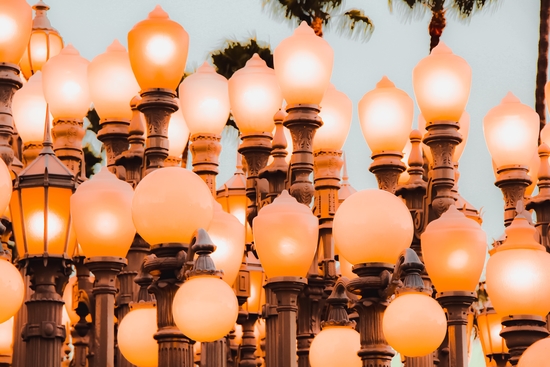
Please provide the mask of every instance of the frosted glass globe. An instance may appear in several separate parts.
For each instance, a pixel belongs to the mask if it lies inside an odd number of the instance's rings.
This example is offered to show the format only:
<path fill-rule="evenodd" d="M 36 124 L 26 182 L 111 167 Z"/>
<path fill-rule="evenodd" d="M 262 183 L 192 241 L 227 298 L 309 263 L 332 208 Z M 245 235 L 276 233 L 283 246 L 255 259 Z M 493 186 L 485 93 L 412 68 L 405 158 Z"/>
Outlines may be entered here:
<path fill-rule="evenodd" d="M 17 313 L 22 305 L 25 293 L 25 286 L 21 274 L 15 266 L 6 260 L 0 259 L 0 274 L 3 274 L 0 278 L 0 295 L 2 295 L 2 302 L 0 302 L 0 324 L 8 320 Z"/>
<path fill-rule="evenodd" d="M 357 354 L 361 347 L 360 342 L 360 334 L 355 330 L 350 327 L 342 326 L 329 326 L 324 328 L 319 334 L 317 334 L 311 343 L 309 357 L 311 367 L 333 367 L 337 366 L 354 367 L 361 367 L 362 363 L 361 358 Z"/>
<path fill-rule="evenodd" d="M 517 367 L 550 367 L 550 360 L 549 356 L 550 346 L 550 338 L 545 338 L 536 342 L 524 351 L 518 363 Z"/>
<path fill-rule="evenodd" d="M 119 325 L 117 337 L 119 350 L 125 358 L 131 363 L 139 367 L 158 367 L 158 344 L 154 337 L 157 331 L 157 309 L 151 304 L 150 306 L 139 304 L 137 308 L 130 311 L 122 320 Z"/>

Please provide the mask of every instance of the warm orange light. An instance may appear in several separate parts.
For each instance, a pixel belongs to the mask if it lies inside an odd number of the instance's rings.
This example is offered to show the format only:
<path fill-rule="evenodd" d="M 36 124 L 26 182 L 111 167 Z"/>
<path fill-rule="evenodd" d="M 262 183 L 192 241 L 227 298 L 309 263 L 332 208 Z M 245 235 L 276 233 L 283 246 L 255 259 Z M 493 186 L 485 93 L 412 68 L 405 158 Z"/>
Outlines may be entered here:
<path fill-rule="evenodd" d="M 254 54 L 252 58 L 246 63 L 245 67 L 235 72 L 229 80 L 229 94 L 232 114 L 241 133 L 246 134 L 257 132 L 270 133 L 274 127 L 273 115 L 281 108 L 283 98 L 276 78 L 274 70 L 268 67 L 258 54 Z"/>
<path fill-rule="evenodd" d="M 383 329 L 384 335 L 389 345 L 402 355 L 409 357 L 418 357 L 430 354 L 440 346 L 444 339 L 447 331 L 447 323 L 445 314 L 439 303 L 425 293 L 415 292 L 407 292 L 399 295 L 390 303 L 385 312 L 383 318 Z"/>
<path fill-rule="evenodd" d="M 20 62 L 20 68 L 25 78 L 29 79 L 32 75 L 41 70 L 43 65 L 52 57 L 57 55 L 63 49 L 63 40 L 57 31 L 51 25 L 46 13 L 50 8 L 41 1 L 32 7 L 36 13 L 32 26 L 32 31 L 28 45 Z"/>
<path fill-rule="evenodd" d="M 501 167 L 509 165 L 517 165 L 528 166 L 532 157 L 536 152 L 538 144 L 539 128 L 539 115 L 530 107 L 521 103 L 519 99 L 509 92 L 499 105 L 490 110 L 484 118 L 483 123 L 483 129 L 486 142 L 489 151 L 497 167 Z"/>
<path fill-rule="evenodd" d="M 450 48 L 441 41 L 432 51 L 430 55 L 421 60 L 416 66 L 413 71 L 413 84 L 415 96 L 420 110 L 427 122 L 431 122 L 447 120 L 452 121 L 459 121 L 468 101 L 471 84 L 471 69 L 467 62 L 462 58 L 453 54 Z"/>
<path fill-rule="evenodd" d="M 318 233 L 318 218 L 313 215 L 307 206 L 299 203 L 285 190 L 271 204 L 262 208 L 257 216 L 253 221 L 253 234 L 257 252 L 268 278 L 283 276 L 305 277 L 313 259 L 317 247 Z"/>
<path fill-rule="evenodd" d="M 9 204 L 12 196 L 12 188 L 13 190 L 11 173 L 10 171 L 2 159 L 0 159 L 0 213 L 5 213 L 8 209 Z"/>
<path fill-rule="evenodd" d="M 14 317 L 13 317 L 8 320 L 0 324 L 0 362 L 8 362 L 8 366 L 11 361 L 11 357 L 13 353 Z M 6 357 L 9 358 L 8 361 L 1 359 Z"/>
<path fill-rule="evenodd" d="M 329 84 L 333 65 L 334 53 L 327 41 L 320 37 L 316 36 L 312 28 L 308 26 L 306 22 L 302 22 L 298 28 L 294 31 L 293 35 L 285 39 L 275 48 L 274 57 L 275 72 L 284 98 L 288 104 L 320 104 L 324 94 Z"/>
<path fill-rule="evenodd" d="M 538 315 L 545 318 L 550 310 L 550 283 L 546 280 L 550 278 L 550 255 L 546 252 L 545 248 L 534 240 L 536 230 L 527 221 L 524 217 L 518 216 L 513 221 L 511 225 L 505 229 L 507 237 L 506 241 L 494 250 L 487 264 L 486 277 L 487 290 L 495 310 L 499 315 Z"/>
<path fill-rule="evenodd" d="M 64 302 L 64 307 L 67 313 L 71 325 L 75 325 L 80 319 L 79 315 L 75 312 L 75 306 L 73 303 L 73 291 L 78 278 L 75 276 L 70 277 L 68 282 L 64 289 L 62 297 Z"/>
<path fill-rule="evenodd" d="M 135 229 L 133 224 L 131 211 L 133 192 L 131 185 L 124 181 L 120 180 L 104 166 L 100 172 L 80 185 L 71 198 L 71 214 L 78 241 L 87 257 L 108 256 L 125 257 L 135 237 Z"/>
<path fill-rule="evenodd" d="M 410 213 L 403 201 L 394 195 L 382 190 L 375 189 L 358 191 L 347 198 L 339 207 L 334 218 L 333 228 L 334 240 L 341 254 L 354 265 L 363 263 L 380 262 L 394 264 L 401 252 L 410 246 L 412 239 L 414 228 Z"/>
<path fill-rule="evenodd" d="M 432 221 L 421 235 L 421 243 L 423 259 L 429 276 L 438 292 L 453 291 L 475 291 L 484 265 L 487 245 L 485 233 L 477 222 L 468 218 L 452 204 L 447 211 L 436 220 Z"/>
<path fill-rule="evenodd" d="M 477 315 L 477 323 L 481 342 L 484 355 L 489 356 L 497 354 L 501 354 L 508 353 L 508 349 L 504 340 L 500 335 L 502 329 L 502 325 L 501 323 L 502 317 L 496 313 L 491 304 L 488 304 L 484 310 Z"/>
<path fill-rule="evenodd" d="M 345 93 L 339 91 L 330 83 L 320 104 L 321 108 L 319 115 L 323 121 L 323 125 L 316 132 L 313 143 L 313 151 L 324 150 L 341 150 L 347 138 L 351 126 L 352 116 L 352 103 Z"/>
<path fill-rule="evenodd" d="M 2 276 L 0 279 L 0 294 L 2 294 L 2 301 L 0 304 L 0 323 L 4 323 L 16 314 L 22 305 L 26 289 L 21 275 L 15 266 L 8 261 L 0 258 L 0 273 Z"/>
<path fill-rule="evenodd" d="M 44 117 L 46 113 L 46 101 L 44 97 L 42 82 L 42 73 L 39 71 L 34 74 L 22 88 L 16 92 L 13 98 L 12 107 L 14 122 L 18 132 L 24 143 L 35 142 L 42 142 L 44 135 Z"/>
<path fill-rule="evenodd" d="M 228 82 L 226 78 L 216 72 L 206 61 L 195 73 L 184 79 L 179 88 L 179 95 L 183 113 L 191 134 L 206 133 L 220 135 L 225 125 L 229 115 L 230 107 L 228 87 Z"/>
<path fill-rule="evenodd" d="M 213 202 L 211 192 L 202 179 L 194 173 L 181 167 L 165 167 L 154 171 L 145 176 L 136 187 L 132 205 L 133 222 L 138 233 L 151 245 L 174 242 L 181 243 L 189 243 L 195 231 L 199 228 L 209 228 L 213 215 Z M 193 210 L 182 210 L 182 208 L 193 208 Z"/>
<path fill-rule="evenodd" d="M 236 297 L 231 287 L 226 283 L 216 276 L 203 275 L 190 277 L 177 291 L 173 303 L 173 312 L 174 320 L 177 326 L 185 335 L 194 340 L 202 342 L 211 342 L 222 338 L 230 332 L 234 325 L 237 319 L 239 307 Z"/>
<path fill-rule="evenodd" d="M 248 205 L 248 199 L 246 196 L 246 177 L 243 171 L 242 160 L 242 156 L 239 154 L 237 158 L 237 165 L 236 170 L 232 177 L 219 189 L 217 191 L 217 195 L 216 199 L 222 206 L 223 210 L 235 216 L 241 224 L 245 225 L 246 221 L 246 213 Z"/>
<path fill-rule="evenodd" d="M 153 303 L 139 303 L 134 305 L 134 307 L 119 323 L 117 336 L 118 346 L 124 358 L 134 365 L 141 367 L 158 367 L 158 344 L 154 337 L 157 332 L 157 310 Z"/>
<path fill-rule="evenodd" d="M 336 366 L 355 367 L 362 367 L 362 362 L 357 353 L 361 349 L 359 333 L 350 326 L 325 326 L 321 332 L 315 336 L 310 346 L 309 359 L 311 367 L 332 367 Z"/>
<path fill-rule="evenodd" d="M 455 147 L 455 151 L 453 155 L 453 162 L 459 162 L 461 156 L 465 148 L 469 133 L 470 123 L 470 114 L 465 110 L 459 120 L 459 128 L 458 132 L 461 134 L 463 141 Z M 418 129 L 421 133 L 423 137 L 426 133 L 426 121 L 421 113 L 418 117 Z M 433 161 L 431 150 L 428 145 L 422 144 L 423 151 L 428 160 L 431 164 Z"/>
<path fill-rule="evenodd" d="M 237 277 L 243 256 L 245 244 L 245 232 L 244 227 L 235 216 L 223 211 L 220 204 L 216 202 L 214 204 L 214 215 L 208 231 L 213 244 L 217 246 L 215 251 L 211 255 L 217 269 L 224 271 L 223 280 L 231 286 Z"/>
<path fill-rule="evenodd" d="M 32 10 L 25 0 L 0 0 L 0 62 L 10 63 L 15 64 L 19 63 L 25 51 L 32 31 Z"/>
<path fill-rule="evenodd" d="M 548 352 L 550 348 L 550 338 L 545 338 L 538 341 L 533 344 L 523 352 L 517 366 L 520 367 L 531 367 L 535 366 L 540 367 L 550 367 L 550 361 L 548 357 Z"/>
<path fill-rule="evenodd" d="M 183 76 L 188 53 L 189 37 L 187 33 L 181 25 L 174 21 L 170 20 L 168 15 L 158 4 L 155 9 L 149 13 L 148 18 L 136 24 L 128 34 L 128 48 L 132 69 L 142 90 L 154 88 L 166 88 L 172 90 L 176 89 Z"/>
<path fill-rule="evenodd" d="M 379 153 L 385 151 L 402 151 L 408 139 L 412 126 L 414 107 L 412 99 L 402 90 L 397 88 L 387 77 L 383 77 L 377 84 L 375 89 L 365 94 L 359 103 L 359 117 L 363 134 L 366 141 L 373 153 Z"/>
<path fill-rule="evenodd" d="M 181 158 L 184 150 L 187 145 L 189 137 L 189 129 L 183 116 L 183 113 L 180 107 L 176 112 L 172 113 L 168 127 L 169 151 L 169 156 Z M 177 100 L 178 105 L 180 106 L 179 100 Z"/>
<path fill-rule="evenodd" d="M 86 114 L 90 106 L 91 101 L 89 90 L 87 72 L 89 61 L 80 56 L 79 52 L 69 43 L 57 56 L 53 57 L 42 67 L 44 95 L 54 119 L 76 119 L 81 120 Z"/>
<path fill-rule="evenodd" d="M 128 54 L 125 49 L 117 39 L 107 49 L 105 53 L 99 55 L 92 60 L 88 67 L 88 80 L 90 88 L 90 94 L 96 110 L 102 120 L 130 120 L 132 116 L 132 111 L 130 107 L 130 102 L 138 93 L 140 89 L 131 68 Z"/>

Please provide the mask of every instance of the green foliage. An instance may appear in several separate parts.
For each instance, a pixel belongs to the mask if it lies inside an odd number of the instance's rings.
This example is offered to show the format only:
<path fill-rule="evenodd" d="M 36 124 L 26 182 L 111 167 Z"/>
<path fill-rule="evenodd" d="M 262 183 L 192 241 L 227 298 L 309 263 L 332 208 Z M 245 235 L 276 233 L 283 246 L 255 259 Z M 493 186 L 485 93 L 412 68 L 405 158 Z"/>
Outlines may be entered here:
<path fill-rule="evenodd" d="M 86 177 L 91 177 L 95 172 L 97 163 L 102 164 L 103 160 L 101 149 L 101 143 L 97 139 L 97 133 L 100 129 L 100 118 L 95 109 L 93 108 L 88 111 L 86 118 L 88 123 L 86 126 L 86 134 L 83 143 L 83 149 L 86 174 Z"/>
<path fill-rule="evenodd" d="M 272 7 L 272 12 L 275 14 L 284 14 L 284 18 L 296 22 L 306 21 L 310 26 L 315 18 L 320 18 L 326 26 L 331 18 L 331 14 L 337 11 L 343 4 L 343 0 L 264 0 L 264 5 L 268 5 Z"/>
<path fill-rule="evenodd" d="M 335 23 L 337 25 L 336 29 L 337 33 L 341 34 L 353 40 L 364 41 L 368 40 L 374 31 L 374 25 L 371 19 L 365 15 L 363 11 L 359 9 L 350 9 L 342 15 L 338 17 Z"/>

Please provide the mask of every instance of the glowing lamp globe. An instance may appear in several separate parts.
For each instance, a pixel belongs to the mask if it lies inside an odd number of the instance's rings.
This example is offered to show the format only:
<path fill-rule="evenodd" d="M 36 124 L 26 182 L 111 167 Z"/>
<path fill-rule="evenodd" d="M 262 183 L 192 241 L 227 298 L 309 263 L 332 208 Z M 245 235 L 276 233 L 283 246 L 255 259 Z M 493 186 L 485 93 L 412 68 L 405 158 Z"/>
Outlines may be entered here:
<path fill-rule="evenodd" d="M 350 326 L 325 326 L 320 333 L 316 335 L 311 343 L 309 355 L 309 360 L 312 367 L 332 367 L 336 366 L 357 367 L 362 367 L 362 362 L 357 353 L 361 349 L 360 340 L 360 334 Z"/>
<path fill-rule="evenodd" d="M 32 29 L 32 10 L 25 0 L 0 0 L 0 60 L 5 63 L 18 64 L 22 57 L 28 44 Z"/>
<path fill-rule="evenodd" d="M 23 86 L 23 87 L 14 94 L 12 104 L 12 109 L 14 121 L 17 131 L 24 143 L 35 142 L 42 142 L 44 134 L 44 117 L 46 113 L 46 101 L 44 97 L 42 82 L 42 74 L 38 70 Z"/>
<path fill-rule="evenodd" d="M 496 313 L 490 302 L 485 306 L 485 309 L 478 314 L 476 318 L 478 327 L 479 335 L 484 355 L 489 356 L 497 354 L 504 354 L 509 352 L 504 339 L 499 335 L 503 327 L 501 323 L 502 317 Z"/>
<path fill-rule="evenodd" d="M 324 39 L 315 35 L 314 31 L 304 20 L 290 37 L 283 40 L 274 50 L 274 68 L 284 98 L 289 105 L 298 104 L 320 104 L 324 94 L 329 85 L 333 67 L 334 53 L 328 42 Z"/>
<path fill-rule="evenodd" d="M 444 339 L 447 331 L 447 322 L 445 313 L 438 302 L 425 293 L 415 292 L 405 292 L 396 297 L 389 305 L 384 313 L 382 326 L 384 335 L 389 345 L 402 355 L 409 357 L 418 357 L 428 355 L 434 351 L 440 346 Z"/>
<path fill-rule="evenodd" d="M 379 153 L 385 151 L 396 151 L 401 152 L 405 146 L 412 128 L 414 109 L 413 101 L 406 92 L 397 88 L 385 75 L 377 84 L 375 89 L 365 94 L 359 103 L 359 115 L 362 131 L 365 139 L 370 148 L 373 153 Z"/>
<path fill-rule="evenodd" d="M 486 271 L 486 284 L 488 293 L 495 311 L 501 315 L 538 315 L 544 318 L 550 311 L 550 283 L 546 280 L 550 278 L 550 256 L 542 245 L 535 241 L 534 237 L 536 232 L 535 228 L 529 224 L 526 218 L 517 216 L 506 230 L 507 240 L 493 251 L 488 261 Z"/>
<path fill-rule="evenodd" d="M 71 216 L 78 241 L 87 257 L 108 256 L 125 257 L 135 237 L 135 229 L 132 219 L 132 201 L 134 192 L 130 184 L 124 181 L 120 180 L 104 166 L 100 172 L 80 185 L 71 198 Z"/>
<path fill-rule="evenodd" d="M 188 54 L 189 36 L 182 26 L 169 18 L 168 14 L 158 5 L 149 13 L 148 18 L 136 24 L 128 34 L 128 51 L 133 72 L 142 90 L 154 88 L 163 88 L 175 90 L 183 75 Z"/>
<path fill-rule="evenodd" d="M 187 145 L 189 137 L 189 129 L 185 121 L 181 108 L 180 108 L 170 116 L 170 121 L 168 127 L 169 151 L 169 156 L 181 158 L 184 150 Z M 178 101 L 177 101 L 180 106 L 179 99 Z"/>
<path fill-rule="evenodd" d="M 459 120 L 459 127 L 458 131 L 462 137 L 462 142 L 457 145 L 454 152 L 453 157 L 453 162 L 459 162 L 466 145 L 469 133 L 470 123 L 470 114 L 465 110 Z M 418 129 L 421 133 L 423 137 L 426 133 L 426 121 L 421 113 L 418 117 Z M 431 150 L 428 145 L 422 144 L 424 154 L 427 158 L 429 163 L 433 163 L 433 159 L 432 155 Z"/>
<path fill-rule="evenodd" d="M 126 360 L 139 367 L 158 367 L 158 344 L 154 337 L 157 332 L 157 310 L 154 303 L 139 303 L 133 305 L 133 309 L 120 321 L 118 328 L 117 340 L 120 351 Z"/>
<path fill-rule="evenodd" d="M 472 75 L 470 65 L 462 58 L 453 54 L 450 48 L 445 43 L 441 42 L 432 50 L 431 54 L 420 61 L 413 70 L 413 86 L 416 99 L 420 110 L 427 122 L 444 121 L 459 121 L 468 101 L 470 91 Z"/>
<path fill-rule="evenodd" d="M 154 245 L 165 243 L 189 243 L 195 231 L 199 228 L 209 228 L 213 215 L 213 205 L 212 194 L 202 179 L 194 173 L 181 167 L 165 167 L 154 171 L 145 176 L 136 187 L 132 204 L 132 214 L 135 227 L 137 231 L 149 244 Z M 193 210 L 182 210 L 182 208 L 193 208 Z"/>
<path fill-rule="evenodd" d="M 232 113 L 234 119 L 240 131 L 244 134 L 263 132 L 271 133 L 274 127 L 273 115 L 281 108 L 283 98 L 273 69 L 268 67 L 258 54 L 254 54 L 250 60 L 248 60 L 244 68 L 237 70 L 229 80 L 229 95 Z"/>
<path fill-rule="evenodd" d="M 25 286 L 21 275 L 17 268 L 7 260 L 0 259 L 0 273 L 2 276 L 0 279 L 0 291 L 2 295 L 2 301 L 0 304 L 0 324 L 8 320 L 17 313 L 22 305 L 25 293 Z"/>
<path fill-rule="evenodd" d="M 210 256 L 213 260 L 217 269 L 223 270 L 224 273 L 222 279 L 231 286 L 235 281 L 239 272 L 243 256 L 245 244 L 245 231 L 244 227 L 234 215 L 224 212 L 220 204 L 216 202 L 214 204 L 214 215 L 209 228 L 208 232 L 213 243 L 217 246 L 216 250 Z"/>
<path fill-rule="evenodd" d="M 410 213 L 403 201 L 394 195 L 382 190 L 375 189 L 358 191 L 347 198 L 339 207 L 334 218 L 333 229 L 334 239 L 341 254 L 354 265 L 363 263 L 380 262 L 394 264 L 401 252 L 410 246 L 413 237 L 414 227 Z"/>
<path fill-rule="evenodd" d="M 128 53 L 118 40 L 115 40 L 107 49 L 105 53 L 99 55 L 92 60 L 88 67 L 88 80 L 90 88 L 90 94 L 96 110 L 102 120 L 113 120 L 117 121 L 126 120 L 130 120 L 132 116 L 132 111 L 130 107 L 130 103 L 133 97 L 137 95 L 140 89 L 131 68 Z"/>
<path fill-rule="evenodd" d="M 536 342 L 527 348 L 520 357 L 517 367 L 530 367 L 534 366 L 541 367 L 550 367 L 550 359 L 548 358 L 549 354 L 550 346 L 550 338 L 545 338 Z"/>
<path fill-rule="evenodd" d="M 485 233 L 477 222 L 468 218 L 452 204 L 447 211 L 436 220 L 430 222 L 421 236 L 421 243 L 423 258 L 427 271 L 438 292 L 455 291 L 475 291 L 484 266 L 487 245 Z"/>
<path fill-rule="evenodd" d="M 236 322 L 239 308 L 237 299 L 231 287 L 225 282 L 218 277 L 207 275 L 200 275 L 189 278 L 178 290 L 175 295 L 173 303 L 173 314 L 176 325 L 185 335 L 194 340 L 202 342 L 211 342 L 222 338 L 230 332 Z"/>
<path fill-rule="evenodd" d="M 180 101 L 183 113 L 191 134 L 205 133 L 219 135 L 225 126 L 229 115 L 230 106 L 228 86 L 228 82 L 226 78 L 216 72 L 206 61 L 195 73 L 184 79 L 179 88 L 179 93 Z"/>
<path fill-rule="evenodd" d="M 80 56 L 79 52 L 71 45 L 69 44 L 57 55 L 48 60 L 42 69 L 44 95 L 54 119 L 74 119 L 81 120 L 87 113 L 91 103 L 89 89 L 87 72 L 89 61 Z"/>
<path fill-rule="evenodd" d="M 305 277 L 310 266 L 316 251 L 318 238 L 318 218 L 313 215 L 309 207 L 299 203 L 285 189 L 271 204 L 263 207 L 253 221 L 253 227 L 254 241 L 258 255 L 268 278 L 286 276 Z"/>
<path fill-rule="evenodd" d="M 11 357 L 13 353 L 14 319 L 12 316 L 10 319 L 0 324 L 0 362 L 2 357 L 7 356 Z"/>
<path fill-rule="evenodd" d="M 499 105 L 490 110 L 484 118 L 483 123 L 483 128 L 486 144 L 493 160 L 498 168 L 510 165 L 515 165 L 528 166 L 532 157 L 536 152 L 538 144 L 539 130 L 539 115 L 530 107 L 521 103 L 519 99 L 509 92 Z"/>
<path fill-rule="evenodd" d="M 316 131 L 313 143 L 313 151 L 326 150 L 341 150 L 346 140 L 351 126 L 352 116 L 352 103 L 345 93 L 339 91 L 330 83 L 320 104 L 321 110 L 319 114 L 324 124 Z"/>
<path fill-rule="evenodd" d="M 545 125 L 543 129 L 540 131 L 540 135 L 541 143 L 545 143 L 546 145 L 550 146 L 550 125 Z"/>

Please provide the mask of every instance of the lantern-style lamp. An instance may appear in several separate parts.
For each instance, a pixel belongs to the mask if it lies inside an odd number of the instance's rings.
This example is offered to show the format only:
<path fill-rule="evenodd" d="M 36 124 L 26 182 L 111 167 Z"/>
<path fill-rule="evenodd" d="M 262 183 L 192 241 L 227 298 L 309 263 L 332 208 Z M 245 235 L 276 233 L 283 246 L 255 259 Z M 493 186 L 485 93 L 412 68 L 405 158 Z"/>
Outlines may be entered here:
<path fill-rule="evenodd" d="M 224 212 L 220 204 L 214 201 L 214 215 L 209 228 L 209 233 L 212 241 L 216 246 L 216 251 L 210 255 L 217 268 L 223 271 L 222 279 L 231 286 L 235 282 L 241 263 L 245 247 L 245 231 L 244 227 L 234 215 Z"/>
<path fill-rule="evenodd" d="M 133 72 L 142 90 L 157 88 L 176 89 L 183 75 L 188 54 L 189 36 L 182 26 L 169 18 L 168 14 L 158 5 L 149 13 L 148 18 L 136 24 L 128 34 L 128 49 Z"/>
<path fill-rule="evenodd" d="M 99 173 L 80 185 L 75 193 L 71 198 L 71 212 L 78 241 L 87 258 L 107 256 L 125 258 L 135 236 L 135 229 L 133 224 L 131 211 L 133 192 L 132 187 L 124 181 L 120 180 L 104 166 Z"/>
<path fill-rule="evenodd" d="M 26 288 L 21 275 L 15 266 L 5 259 L 0 259 L 0 269 L 2 276 L 0 283 L 0 291 L 3 292 L 3 300 L 0 306 L 0 324 L 6 322 L 16 314 L 22 306 Z"/>
<path fill-rule="evenodd" d="M 183 152 L 187 145 L 189 138 L 189 129 L 183 116 L 181 108 L 171 115 L 168 128 L 169 150 L 169 157 L 166 159 L 172 161 L 173 165 L 181 165 Z M 178 105 L 180 105 L 179 99 L 177 101 Z M 188 157 L 183 157 L 185 159 Z"/>
<path fill-rule="evenodd" d="M 486 235 L 478 223 L 468 218 L 452 204 L 447 211 L 439 218 L 431 222 L 421 236 L 421 242 L 423 258 L 429 276 L 438 292 L 466 291 L 471 292 L 475 291 L 485 262 L 486 246 Z"/>
<path fill-rule="evenodd" d="M 498 168 L 511 165 L 528 166 L 531 160 L 532 156 L 536 153 L 539 130 L 539 118 L 536 112 L 530 107 L 520 102 L 520 100 L 509 92 L 499 105 L 490 110 L 484 118 L 483 123 L 483 129 L 487 146 L 495 163 Z"/>
<path fill-rule="evenodd" d="M 493 360 L 498 361 L 506 360 L 508 356 L 508 349 L 504 340 L 500 335 L 502 329 L 501 320 L 501 316 L 496 313 L 490 301 L 485 304 L 485 307 L 477 315 L 477 322 L 481 344 L 484 354 Z"/>
<path fill-rule="evenodd" d="M 157 311 L 155 303 L 151 302 L 141 302 L 130 304 L 131 311 L 123 318 L 118 327 L 117 341 L 121 353 L 127 361 L 139 367 L 158 367 L 158 344 L 154 337 L 158 330 L 157 323 Z"/>
<path fill-rule="evenodd" d="M 328 42 L 322 38 L 316 36 L 312 28 L 304 20 L 291 36 L 283 40 L 276 48 L 274 52 L 274 60 L 275 72 L 284 98 L 289 105 L 298 104 L 320 104 L 324 94 L 329 85 L 332 72 L 334 53 Z"/>
<path fill-rule="evenodd" d="M 195 260 L 194 269 L 190 272 L 190 276 L 178 290 L 174 296 L 173 307 L 174 320 L 179 329 L 187 336 L 194 340 L 202 342 L 211 342 L 222 338 L 230 332 L 237 319 L 239 306 L 232 288 L 221 279 L 215 265 L 209 256 L 216 248 L 205 231 L 199 228 L 192 249 L 198 256 Z"/>
<path fill-rule="evenodd" d="M 311 212 L 308 207 L 299 203 L 284 190 L 271 204 L 262 208 L 257 216 L 253 221 L 253 231 L 255 243 L 258 254 L 268 278 L 289 276 L 296 277 L 305 277 L 313 259 L 317 247 L 318 233 L 318 219 Z"/>
<path fill-rule="evenodd" d="M 180 167 L 167 167 L 153 171 L 144 177 L 136 187 L 132 204 L 132 214 L 135 227 L 138 233 L 152 246 L 167 243 L 189 243 L 197 228 L 209 228 L 213 215 L 213 202 L 210 191 L 203 181 L 194 173 Z M 194 210 L 181 210 L 181 208 L 194 208 Z"/>
<path fill-rule="evenodd" d="M 32 10 L 25 0 L 0 0 L 0 62 L 15 64 L 19 63 L 24 53 L 31 35 L 32 27 Z"/>
<path fill-rule="evenodd" d="M 519 360 L 518 367 L 528 367 L 532 366 L 543 367 L 550 367 L 550 361 L 548 357 L 548 351 L 550 347 L 550 338 L 545 338 L 538 341 L 533 344 L 526 350 L 524 352 Z"/>
<path fill-rule="evenodd" d="M 99 55 L 92 60 L 88 67 L 87 74 L 91 99 L 98 114 L 103 121 L 129 121 L 133 115 L 130 106 L 131 100 L 137 95 L 140 89 L 132 70 L 128 54 L 126 50 L 118 40 L 114 40 L 112 44 L 108 47 L 105 53 Z"/>
<path fill-rule="evenodd" d="M 47 11 L 51 8 L 46 4 L 40 0 L 32 7 L 35 11 L 35 16 L 32 23 L 32 30 L 29 42 L 24 54 L 20 62 L 21 71 L 27 80 L 37 72 L 41 70 L 42 66 L 52 57 L 57 55 L 63 49 L 63 40 L 58 31 L 53 28 L 47 16 Z"/>
<path fill-rule="evenodd" d="M 250 60 L 248 60 L 244 68 L 237 70 L 229 80 L 229 95 L 232 114 L 239 129 L 243 135 L 254 133 L 270 133 L 274 128 L 273 116 L 281 107 L 283 98 L 273 69 L 268 67 L 258 54 L 254 54 Z"/>
<path fill-rule="evenodd" d="M 418 357 L 428 355 L 438 348 L 444 340 L 447 330 L 447 322 L 445 313 L 439 304 L 426 293 L 411 291 L 401 293 L 390 303 L 385 312 L 383 318 L 383 331 L 389 345 L 402 355 L 409 357 Z"/>
<path fill-rule="evenodd" d="M 313 143 L 313 151 L 328 150 L 338 151 L 342 149 L 348 135 L 351 126 L 352 116 L 352 103 L 345 93 L 339 91 L 330 83 L 327 89 L 320 104 L 321 108 L 319 115 L 323 121 L 323 125 L 317 130 Z"/>
<path fill-rule="evenodd" d="M 466 106 L 469 96 L 472 76 L 470 67 L 464 59 L 452 53 L 451 49 L 441 41 L 432 51 L 430 55 L 421 60 L 416 66 L 413 71 L 413 85 L 414 91 L 419 108 L 427 122 L 444 121 L 449 121 L 458 122 Z"/>
<path fill-rule="evenodd" d="M 518 215 L 509 227 L 505 230 L 507 237 L 503 244 L 494 249 L 488 261 L 486 273 L 487 290 L 495 310 L 499 315 L 535 315 L 546 317 L 550 309 L 550 285 L 547 281 L 550 276 L 550 255 L 545 250 L 543 246 L 536 242 L 534 238 L 536 231 L 522 215 Z"/>
<path fill-rule="evenodd" d="M 265 304 L 265 291 L 263 287 L 265 283 L 265 273 L 258 258 L 254 254 L 252 251 L 246 251 L 245 261 L 243 269 L 247 272 L 250 280 L 249 285 L 249 295 L 245 304 L 241 307 L 250 314 L 259 315 L 262 309 L 262 305 Z M 234 285 L 237 286 L 237 281 Z"/>
<path fill-rule="evenodd" d="M 236 170 L 232 177 L 219 189 L 217 191 L 216 199 L 222 206 L 223 210 L 235 216 L 244 226 L 246 222 L 246 212 L 248 205 L 248 199 L 246 196 L 246 177 L 243 170 L 241 154 L 238 154 Z"/>
<path fill-rule="evenodd" d="M 393 264 L 403 250 L 409 247 L 413 236 L 414 228 L 410 213 L 403 201 L 394 195 L 382 190 L 362 190 L 351 195 L 339 206 L 334 218 L 333 229 L 334 239 L 341 254 L 354 265 L 372 262 L 379 262 Z"/>

